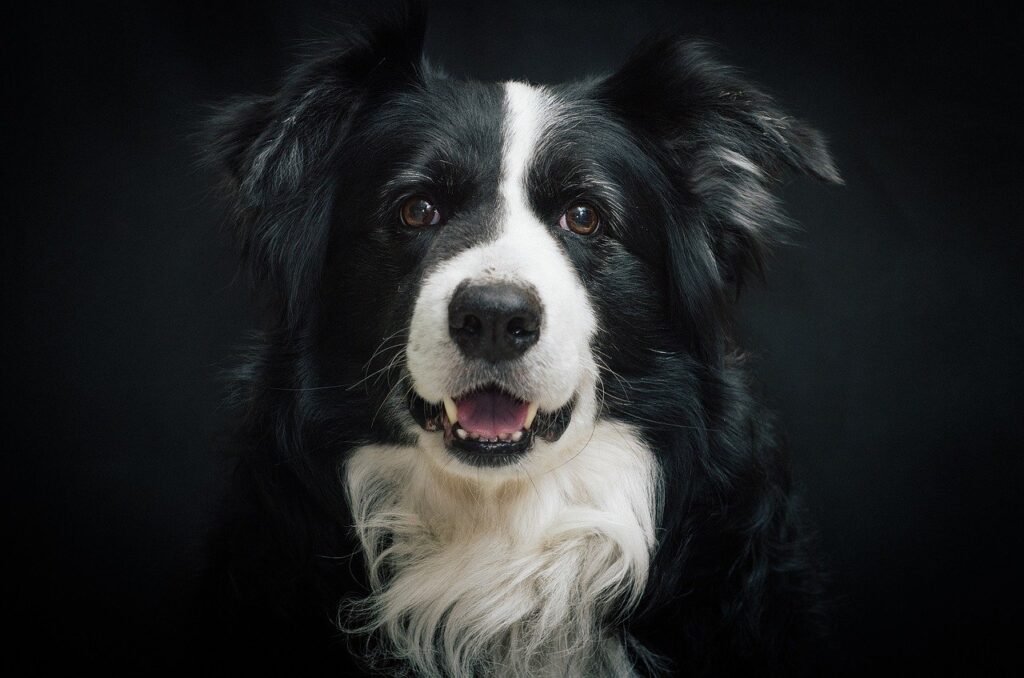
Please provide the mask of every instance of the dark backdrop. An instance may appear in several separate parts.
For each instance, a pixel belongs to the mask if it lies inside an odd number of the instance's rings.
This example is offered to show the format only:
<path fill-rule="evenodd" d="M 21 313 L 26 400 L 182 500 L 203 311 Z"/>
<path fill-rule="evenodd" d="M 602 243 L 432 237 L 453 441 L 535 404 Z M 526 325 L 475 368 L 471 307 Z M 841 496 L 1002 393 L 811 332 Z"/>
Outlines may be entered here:
<path fill-rule="evenodd" d="M 777 253 L 765 285 L 750 290 L 740 304 L 741 331 L 767 398 L 779 413 L 801 486 L 833 573 L 836 639 L 843 667 L 855 676 L 880 665 L 995 666 L 1019 654 L 1024 513 L 1021 417 L 1022 260 L 1020 160 L 1024 152 L 1020 110 L 1007 103 L 1020 93 L 1020 11 L 1000 15 L 814 4 L 724 6 L 720 3 L 513 2 L 434 2 L 427 51 L 458 75 L 548 82 L 611 69 L 652 29 L 673 28 L 710 39 L 794 112 L 827 132 L 847 186 L 833 189 L 795 180 L 784 188 L 791 214 L 805 226 L 798 245 Z M 37 668 L 78 659 L 104 663 L 178 655 L 189 574 L 201 560 L 200 544 L 218 497 L 225 468 L 213 451 L 224 422 L 218 373 L 256 321 L 229 243 L 218 232 L 219 213 L 191 139 L 209 104 L 237 93 L 268 91 L 302 41 L 330 34 L 338 17 L 351 16 L 369 3 L 176 2 L 83 9 L 51 8 L 6 24 L 3 145 L 3 419 L 4 611 L 18 623 L 6 661 Z"/>

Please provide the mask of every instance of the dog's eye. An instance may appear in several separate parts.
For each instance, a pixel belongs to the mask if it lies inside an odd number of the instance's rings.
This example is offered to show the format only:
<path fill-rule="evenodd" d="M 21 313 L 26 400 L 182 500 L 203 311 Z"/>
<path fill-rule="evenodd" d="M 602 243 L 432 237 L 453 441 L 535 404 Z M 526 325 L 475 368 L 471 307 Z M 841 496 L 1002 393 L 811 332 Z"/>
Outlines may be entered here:
<path fill-rule="evenodd" d="M 587 203 L 576 203 L 569 207 L 559 220 L 559 226 L 565 230 L 569 230 L 580 235 L 590 235 L 594 233 L 600 224 L 600 217 L 596 209 Z"/>
<path fill-rule="evenodd" d="M 405 200 L 401 208 L 401 218 L 403 223 L 407 226 L 413 228 L 419 228 L 439 224 L 441 220 L 441 214 L 438 208 L 427 199 L 421 196 L 415 196 Z"/>

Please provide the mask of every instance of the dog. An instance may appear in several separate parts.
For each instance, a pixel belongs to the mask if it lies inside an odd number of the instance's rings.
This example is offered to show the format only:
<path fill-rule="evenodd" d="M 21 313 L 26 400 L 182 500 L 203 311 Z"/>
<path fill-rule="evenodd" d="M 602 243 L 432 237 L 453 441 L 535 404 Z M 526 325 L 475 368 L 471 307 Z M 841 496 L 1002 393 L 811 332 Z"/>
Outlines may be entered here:
<path fill-rule="evenodd" d="M 239 416 L 233 496 L 216 548 L 208 595 L 216 629 L 206 639 L 233 662 L 370 673 L 457 676 L 794 675 L 819 633 L 821 581 L 770 416 L 754 396 L 729 329 L 734 297 L 791 229 L 773 189 L 787 171 L 840 183 L 823 136 L 793 117 L 699 43 L 675 37 L 653 38 L 613 74 L 559 86 L 474 82 L 450 77 L 424 59 L 425 12 L 411 3 L 395 16 L 371 22 L 296 67 L 273 95 L 245 97 L 222 107 L 210 122 L 205 152 L 222 177 L 233 230 L 266 313 L 266 326 L 235 378 Z"/>

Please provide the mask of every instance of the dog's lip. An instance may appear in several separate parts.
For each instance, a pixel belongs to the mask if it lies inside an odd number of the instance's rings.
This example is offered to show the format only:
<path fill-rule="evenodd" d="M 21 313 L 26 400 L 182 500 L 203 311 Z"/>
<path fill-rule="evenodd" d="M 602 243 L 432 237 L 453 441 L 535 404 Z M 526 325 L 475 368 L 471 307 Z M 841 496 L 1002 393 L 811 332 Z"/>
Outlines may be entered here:
<path fill-rule="evenodd" d="M 450 422 L 446 413 L 442 413 L 443 438 L 447 449 L 458 457 L 473 465 L 498 466 L 510 463 L 531 449 L 535 437 L 533 431 L 523 428 L 510 434 L 494 437 L 481 436 L 470 432 L 459 424 Z"/>

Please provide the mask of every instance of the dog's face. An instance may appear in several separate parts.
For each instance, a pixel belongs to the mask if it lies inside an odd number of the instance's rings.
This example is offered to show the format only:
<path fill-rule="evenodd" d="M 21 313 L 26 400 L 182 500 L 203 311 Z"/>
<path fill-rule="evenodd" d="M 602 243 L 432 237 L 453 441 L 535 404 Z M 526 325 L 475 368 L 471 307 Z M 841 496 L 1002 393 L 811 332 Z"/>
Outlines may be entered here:
<path fill-rule="evenodd" d="M 837 178 L 818 135 L 777 111 L 771 101 L 691 45 L 665 40 L 637 54 L 615 75 L 565 86 L 543 87 L 514 82 L 488 85 L 443 78 L 421 61 L 422 25 L 408 21 L 383 27 L 298 71 L 278 95 L 234 106 L 217 122 L 215 153 L 233 172 L 240 236 L 279 309 L 280 331 L 311 348 L 302 388 L 319 389 L 319 403 L 333 402 L 339 417 L 361 419 L 369 440 L 419 443 L 451 474 L 500 477 L 511 466 L 551 467 L 565 458 L 601 417 L 654 418 L 658 403 L 644 402 L 645 387 L 665 378 L 665 355 L 693 364 L 719 361 L 725 348 L 722 317 L 728 291 L 759 267 L 763 249 L 775 239 L 784 221 L 768 186 L 784 164 L 833 181 Z"/>
<path fill-rule="evenodd" d="M 382 124 L 365 147 L 353 147 L 351 166 L 380 179 L 356 191 L 376 198 L 367 213 L 356 216 L 357 232 L 335 239 L 337 287 L 353 289 L 371 274 L 366 268 L 382 261 L 394 266 L 393 276 L 374 295 L 380 303 L 381 326 L 368 334 L 367 349 L 389 337 L 405 351 L 404 386 L 385 396 L 408 407 L 414 425 L 441 442 L 454 458 L 449 468 L 508 465 L 559 440 L 575 416 L 593 420 L 596 367 L 592 346 L 609 257 L 628 251 L 612 245 L 606 202 L 617 198 L 616 185 L 585 160 L 590 150 L 582 133 L 561 133 L 560 107 L 573 105 L 552 92 L 522 84 L 481 86 L 436 82 L 431 86 L 397 95 L 376 111 Z M 401 148 L 379 153 L 380 139 L 401 139 Z M 345 317 L 344 302 L 333 316 Z M 359 326 L 350 316 L 339 322 Z"/>

